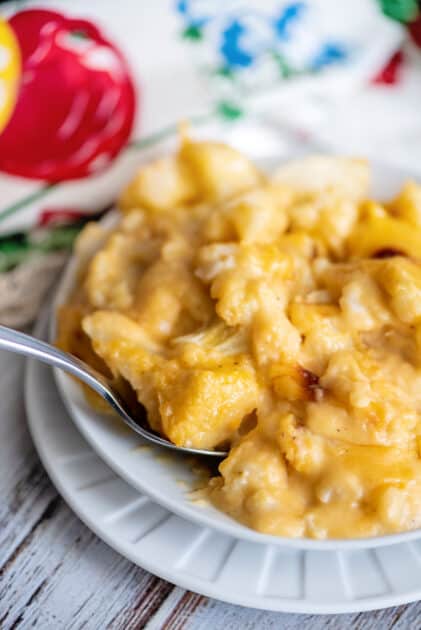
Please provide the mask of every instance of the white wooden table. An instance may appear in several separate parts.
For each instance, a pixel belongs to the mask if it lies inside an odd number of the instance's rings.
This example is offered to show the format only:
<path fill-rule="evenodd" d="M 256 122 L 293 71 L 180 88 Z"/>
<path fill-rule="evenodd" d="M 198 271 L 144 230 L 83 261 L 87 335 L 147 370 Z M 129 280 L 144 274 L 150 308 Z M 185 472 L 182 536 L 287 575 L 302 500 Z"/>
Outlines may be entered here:
<path fill-rule="evenodd" d="M 23 395 L 23 360 L 0 351 L 0 629 L 37 628 L 42 630 L 79 629 L 169 630 L 206 629 L 285 629 L 316 630 L 320 628 L 338 628 L 418 630 L 421 626 L 421 603 L 368 613 L 339 616 L 312 616 L 264 612 L 221 603 L 183 590 L 153 576 L 121 557 L 90 532 L 69 509 L 50 482 L 33 447 L 26 425 Z"/>

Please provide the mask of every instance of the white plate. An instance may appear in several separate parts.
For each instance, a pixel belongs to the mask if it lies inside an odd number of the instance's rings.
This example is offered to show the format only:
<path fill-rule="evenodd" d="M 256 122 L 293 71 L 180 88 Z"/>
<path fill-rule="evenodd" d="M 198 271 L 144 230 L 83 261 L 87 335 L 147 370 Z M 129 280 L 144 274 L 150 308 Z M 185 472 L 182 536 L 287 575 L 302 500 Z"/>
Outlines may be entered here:
<path fill-rule="evenodd" d="M 26 374 L 25 399 L 29 425 L 36 446 L 47 472 L 66 501 L 78 515 L 99 537 L 124 556 L 143 568 L 181 587 L 231 603 L 269 610 L 310 614 L 358 612 L 402 604 L 421 599 L 421 541 L 416 541 L 375 549 L 343 551 L 304 551 L 271 545 L 265 545 L 242 541 L 181 518 L 160 506 L 121 479 L 97 456 L 72 423 L 59 397 L 50 369 L 34 361 L 28 361 Z"/>
<path fill-rule="evenodd" d="M 147 450 L 140 447 L 145 444 L 139 436 L 123 428 L 122 424 L 96 412 L 87 404 L 78 385 L 63 372 L 57 371 L 56 376 L 58 386 L 68 411 L 81 432 L 94 449 L 116 473 L 140 491 L 145 493 L 172 512 L 188 519 L 236 537 L 262 543 L 268 543 L 304 549 L 342 549 L 375 547 L 413 539 L 421 537 L 421 529 L 402 533 L 376 537 L 345 540 L 341 539 L 333 540 L 291 539 L 262 534 L 244 526 L 209 505 L 205 506 L 193 503 L 190 497 L 191 486 L 196 479 L 192 473 L 185 457 L 179 456 L 151 447 Z M 378 162 L 372 162 L 372 194 L 377 198 L 387 198 L 395 194 L 408 176 L 406 172 Z M 76 265 L 73 260 L 68 267 L 61 280 L 56 299 L 56 305 L 65 302 L 74 285 L 76 274 Z M 266 160 L 266 167 L 275 161 L 273 155 L 270 161 Z M 114 220 L 112 216 L 107 216 L 106 221 Z"/>

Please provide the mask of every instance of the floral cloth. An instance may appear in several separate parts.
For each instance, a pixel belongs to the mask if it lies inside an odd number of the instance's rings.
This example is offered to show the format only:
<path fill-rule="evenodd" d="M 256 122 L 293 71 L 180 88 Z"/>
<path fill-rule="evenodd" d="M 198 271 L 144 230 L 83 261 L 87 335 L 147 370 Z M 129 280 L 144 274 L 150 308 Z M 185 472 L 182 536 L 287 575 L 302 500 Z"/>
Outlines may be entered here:
<path fill-rule="evenodd" d="M 0 290 L 0 321 L 22 326 L 34 316 L 52 278 L 60 268 L 82 224 L 108 206 L 138 160 L 132 147 L 148 146 L 156 130 L 190 116 L 215 114 L 231 119 L 251 113 L 272 117 L 274 123 L 288 124 L 288 106 L 297 111 L 296 102 L 311 103 L 343 90 L 356 89 L 376 75 L 380 84 L 385 82 L 379 72 L 401 44 L 403 28 L 383 16 L 377 0 L 354 0 L 350 5 L 332 0 L 192 0 L 160 0 L 150 3 L 126 0 L 123 12 L 113 0 L 72 1 L 50 0 L 42 9 L 37 2 L 5 3 L 0 8 Z"/>

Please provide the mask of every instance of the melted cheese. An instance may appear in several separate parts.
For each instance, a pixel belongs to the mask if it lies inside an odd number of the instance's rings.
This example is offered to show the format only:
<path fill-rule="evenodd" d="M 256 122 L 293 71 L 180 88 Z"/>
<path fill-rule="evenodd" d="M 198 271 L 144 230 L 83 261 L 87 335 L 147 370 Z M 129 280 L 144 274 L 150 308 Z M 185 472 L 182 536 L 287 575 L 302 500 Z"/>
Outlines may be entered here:
<path fill-rule="evenodd" d="M 230 453 L 208 486 L 209 497 L 221 510 L 258 531 L 277 535 L 325 538 L 377 535 L 421 526 L 421 361 L 421 265 L 415 257 L 421 242 L 421 191 L 416 184 L 407 185 L 399 197 L 386 206 L 365 200 L 369 172 L 363 161 L 317 157 L 282 168 L 270 182 L 243 156 L 222 144 L 185 142 L 177 155 L 143 167 L 121 197 L 122 218 L 109 235 L 88 227 L 80 239 L 79 254 L 85 263 L 80 285 L 59 316 L 59 345 L 112 374 L 117 387 L 130 389 L 147 411 L 151 425 L 179 445 L 211 448 L 226 444 Z"/>

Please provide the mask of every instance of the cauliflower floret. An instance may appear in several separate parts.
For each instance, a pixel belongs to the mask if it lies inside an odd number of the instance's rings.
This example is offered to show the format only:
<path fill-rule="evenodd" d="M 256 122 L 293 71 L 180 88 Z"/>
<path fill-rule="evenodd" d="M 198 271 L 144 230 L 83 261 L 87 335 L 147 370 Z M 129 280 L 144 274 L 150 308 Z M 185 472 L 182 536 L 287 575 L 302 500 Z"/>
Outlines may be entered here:
<path fill-rule="evenodd" d="M 263 181 L 263 177 L 252 163 L 244 156 L 231 147 L 218 142 L 194 142 L 185 137 L 178 154 L 159 159 L 142 167 L 123 192 L 119 200 L 119 207 L 123 212 L 133 208 L 144 208 L 155 211 L 164 211 L 199 200 L 216 201 L 225 200 L 254 187 Z"/>
<path fill-rule="evenodd" d="M 380 283 L 386 292 L 390 295 L 392 308 L 401 321 L 410 324 L 416 323 L 421 317 L 421 265 L 412 261 L 398 257 L 385 262 L 378 275 Z"/>
<path fill-rule="evenodd" d="M 420 526 L 421 522 L 421 490 L 420 483 L 417 477 L 417 471 L 408 466 L 408 472 L 407 479 L 401 478 L 405 476 L 401 472 L 398 482 L 396 474 L 394 479 L 390 476 L 390 481 L 379 486 L 372 494 L 371 500 L 379 518 L 388 531 L 400 531 L 404 528 L 406 523 L 411 522 L 414 528 Z"/>
<path fill-rule="evenodd" d="M 217 208 L 210 216 L 204 227 L 205 236 L 210 241 L 237 241 L 249 243 L 256 242 L 270 242 L 276 240 L 287 227 L 288 219 L 285 209 L 291 197 L 287 191 L 283 192 L 274 187 L 266 186 L 249 192 Z"/>
<path fill-rule="evenodd" d="M 107 237 L 104 243 L 104 234 L 101 238 L 101 247 L 97 253 L 92 245 L 90 249 L 93 255 L 87 267 L 85 282 L 85 287 L 90 304 L 95 308 L 101 309 L 105 308 L 126 309 L 133 305 L 135 290 L 138 281 L 147 266 L 158 256 L 161 243 L 161 238 L 153 238 L 150 230 L 146 224 L 143 211 L 133 210 L 122 218 L 113 232 L 109 235 L 105 232 Z"/>
<path fill-rule="evenodd" d="M 135 298 L 130 314 L 154 339 L 161 341 L 173 336 L 188 333 L 207 323 L 212 319 L 214 310 L 212 302 L 204 286 L 183 262 L 174 261 L 169 265 L 165 260 L 159 260 L 146 270 L 137 283 L 135 289 Z"/>
<path fill-rule="evenodd" d="M 372 277 L 361 272 L 355 272 L 351 280 L 344 285 L 340 302 L 340 306 L 348 325 L 355 330 L 368 331 L 391 322 L 392 316 L 386 304 L 384 295 L 375 281 Z"/>
<path fill-rule="evenodd" d="M 403 187 L 396 198 L 390 203 L 390 208 L 393 213 L 412 224 L 416 229 L 421 229 L 421 186 L 413 181 L 408 181 Z"/>
<path fill-rule="evenodd" d="M 287 185 L 298 191 L 313 192 L 322 192 L 333 188 L 344 197 L 356 201 L 360 200 L 366 196 L 368 191 L 370 175 L 369 163 L 365 160 L 346 158 L 335 156 L 328 156 L 317 155 L 291 161 L 278 168 L 273 178 L 275 182 Z"/>
<path fill-rule="evenodd" d="M 325 456 L 324 441 L 320 436 L 314 435 L 306 428 L 299 425 L 296 418 L 291 414 L 282 415 L 279 421 L 279 442 L 281 450 L 289 464 L 298 472 L 305 474 L 314 474 L 318 472 L 323 465 Z"/>
<path fill-rule="evenodd" d="M 97 222 L 90 222 L 86 224 L 77 237 L 74 244 L 74 252 L 77 258 L 79 269 L 85 269 L 92 257 L 104 246 L 110 235 L 111 228 L 107 229 Z"/>
<path fill-rule="evenodd" d="M 192 366 L 199 365 L 203 367 L 213 365 L 228 357 L 245 354 L 249 351 L 249 345 L 248 336 L 244 330 L 230 327 L 220 320 L 215 323 L 203 329 L 190 334 L 177 337 L 172 340 L 172 344 L 181 360 L 188 366 Z"/>
<path fill-rule="evenodd" d="M 294 296 L 305 295 L 314 288 L 316 288 L 312 266 L 313 259 L 316 253 L 317 245 L 316 241 L 302 230 L 281 235 L 277 240 L 280 251 L 289 256 L 292 263 L 294 281 L 291 287 L 291 300 Z"/>
<path fill-rule="evenodd" d="M 159 402 L 159 409 L 164 433 L 177 445 L 201 448 L 212 448 L 232 438 L 245 416 L 250 413 L 258 406 L 259 391 L 253 368 L 248 360 L 243 357 L 229 357 L 210 369 L 195 368 L 191 369 L 183 369 L 177 366 L 156 375 L 156 385 Z"/>
<path fill-rule="evenodd" d="M 97 311 L 82 320 L 82 329 L 90 339 L 95 352 L 103 359 L 115 377 L 121 376 L 130 383 L 137 395 L 139 402 L 145 406 L 148 412 L 148 421 L 155 430 L 161 430 L 161 424 L 158 406 L 158 401 L 153 382 L 153 373 L 156 368 L 163 367 L 164 363 L 160 347 L 152 341 L 141 327 L 126 316 L 116 312 L 104 311 Z"/>
<path fill-rule="evenodd" d="M 274 308 L 268 308 L 268 304 L 266 304 L 254 315 L 252 329 L 252 347 L 253 353 L 259 365 L 263 365 L 267 363 L 281 360 L 289 362 L 296 360 L 301 346 L 301 337 L 300 333 L 292 324 L 288 318 L 280 308 L 275 306 L 276 317 L 274 319 Z"/>
<path fill-rule="evenodd" d="M 286 487 L 287 481 L 287 474 L 286 467 L 279 449 L 276 445 L 263 437 L 258 430 L 254 429 L 249 433 L 230 451 L 228 456 L 219 467 L 222 478 L 214 480 L 214 498 L 228 506 L 231 513 L 252 512 L 258 513 L 261 509 L 268 510 L 275 508 L 280 491 Z"/>
<path fill-rule="evenodd" d="M 404 379 L 397 377 L 393 383 L 387 379 L 388 372 L 394 359 L 390 357 L 388 366 L 384 361 L 376 361 L 369 352 L 354 351 L 337 352 L 330 360 L 326 371 L 320 379 L 321 384 L 334 398 L 342 403 L 352 412 L 354 419 L 354 425 L 351 429 L 352 440 L 358 443 L 391 444 L 407 443 L 411 432 L 416 427 L 418 415 L 410 392 L 406 391 Z M 345 439 L 345 433 L 341 431 L 340 439 Z M 401 369 L 405 370 L 405 366 L 401 364 Z M 400 369 L 397 364 L 395 368 Z"/>
<path fill-rule="evenodd" d="M 278 445 L 264 436 L 258 429 L 253 429 L 230 452 L 219 468 L 222 477 L 211 480 L 211 497 L 215 503 L 235 518 L 262 532 L 296 537 L 304 534 L 304 526 L 302 517 L 306 504 L 302 493 L 294 491 L 294 485 L 288 478 L 286 463 Z"/>
<path fill-rule="evenodd" d="M 304 337 L 301 353 L 301 364 L 316 374 L 320 375 L 330 357 L 338 351 L 352 346 L 352 335 L 337 306 L 329 304 L 318 304 L 292 303 L 289 308 L 289 315 L 292 323 Z"/>
<path fill-rule="evenodd" d="M 358 216 L 357 204 L 350 199 L 342 198 L 335 192 L 325 192 L 325 193 L 312 196 L 308 199 L 291 205 L 288 211 L 291 221 L 292 230 L 308 230 L 313 237 L 325 246 L 329 250 L 340 256 L 344 253 L 345 240 L 350 235 Z"/>
<path fill-rule="evenodd" d="M 85 286 L 90 303 L 96 308 L 100 309 L 105 308 L 126 309 L 133 305 L 135 287 L 144 268 L 142 252 L 134 249 L 128 245 L 126 236 L 116 232 L 110 237 L 108 242 L 94 257 L 91 261 L 86 275 Z"/>
<path fill-rule="evenodd" d="M 359 269 L 360 261 L 341 263 L 333 263 L 328 259 L 323 257 L 315 260 L 314 265 L 314 270 L 315 280 L 320 290 L 327 290 L 332 297 L 332 302 L 338 302 L 342 294 L 343 287 L 354 279 L 355 273 Z"/>
<path fill-rule="evenodd" d="M 375 494 L 373 503 L 381 521 L 391 530 L 399 530 L 408 519 L 409 506 L 407 489 L 390 485 L 383 485 Z"/>
<path fill-rule="evenodd" d="M 179 205 L 193 201 L 198 194 L 194 179 L 186 165 L 176 156 L 170 156 L 155 161 L 142 167 L 120 196 L 118 206 L 123 211 L 142 207 L 152 210 L 166 210 L 171 209 Z"/>
<path fill-rule="evenodd" d="M 279 311 L 285 305 L 288 288 L 288 281 L 291 277 L 292 271 L 291 258 L 273 244 L 234 245 L 212 245 L 202 248 L 199 253 L 199 265 L 196 272 L 201 278 L 212 278 L 211 291 L 211 296 L 217 300 L 216 311 L 221 318 L 231 326 L 250 323 L 253 315 L 266 300 L 279 302 Z"/>
<path fill-rule="evenodd" d="M 199 250 L 197 258 L 197 265 L 195 271 L 196 276 L 206 283 L 210 283 L 221 274 L 235 268 L 239 248 L 239 244 L 229 243 L 218 243 L 205 246 Z"/>
<path fill-rule="evenodd" d="M 325 471 L 317 485 L 315 491 L 317 497 L 320 502 L 324 504 L 335 503 L 345 503 L 351 506 L 356 506 L 363 497 L 364 493 L 364 486 L 360 477 L 353 472 L 347 471 L 341 467 L 338 469 L 333 466 L 333 470 L 329 468 Z"/>
<path fill-rule="evenodd" d="M 222 143 L 206 141 L 196 143 L 185 139 L 179 151 L 179 158 L 189 169 L 199 190 L 200 198 L 207 201 L 215 202 L 229 199 L 238 194 L 246 191 L 262 183 L 263 177 L 251 161 L 233 148 Z"/>

